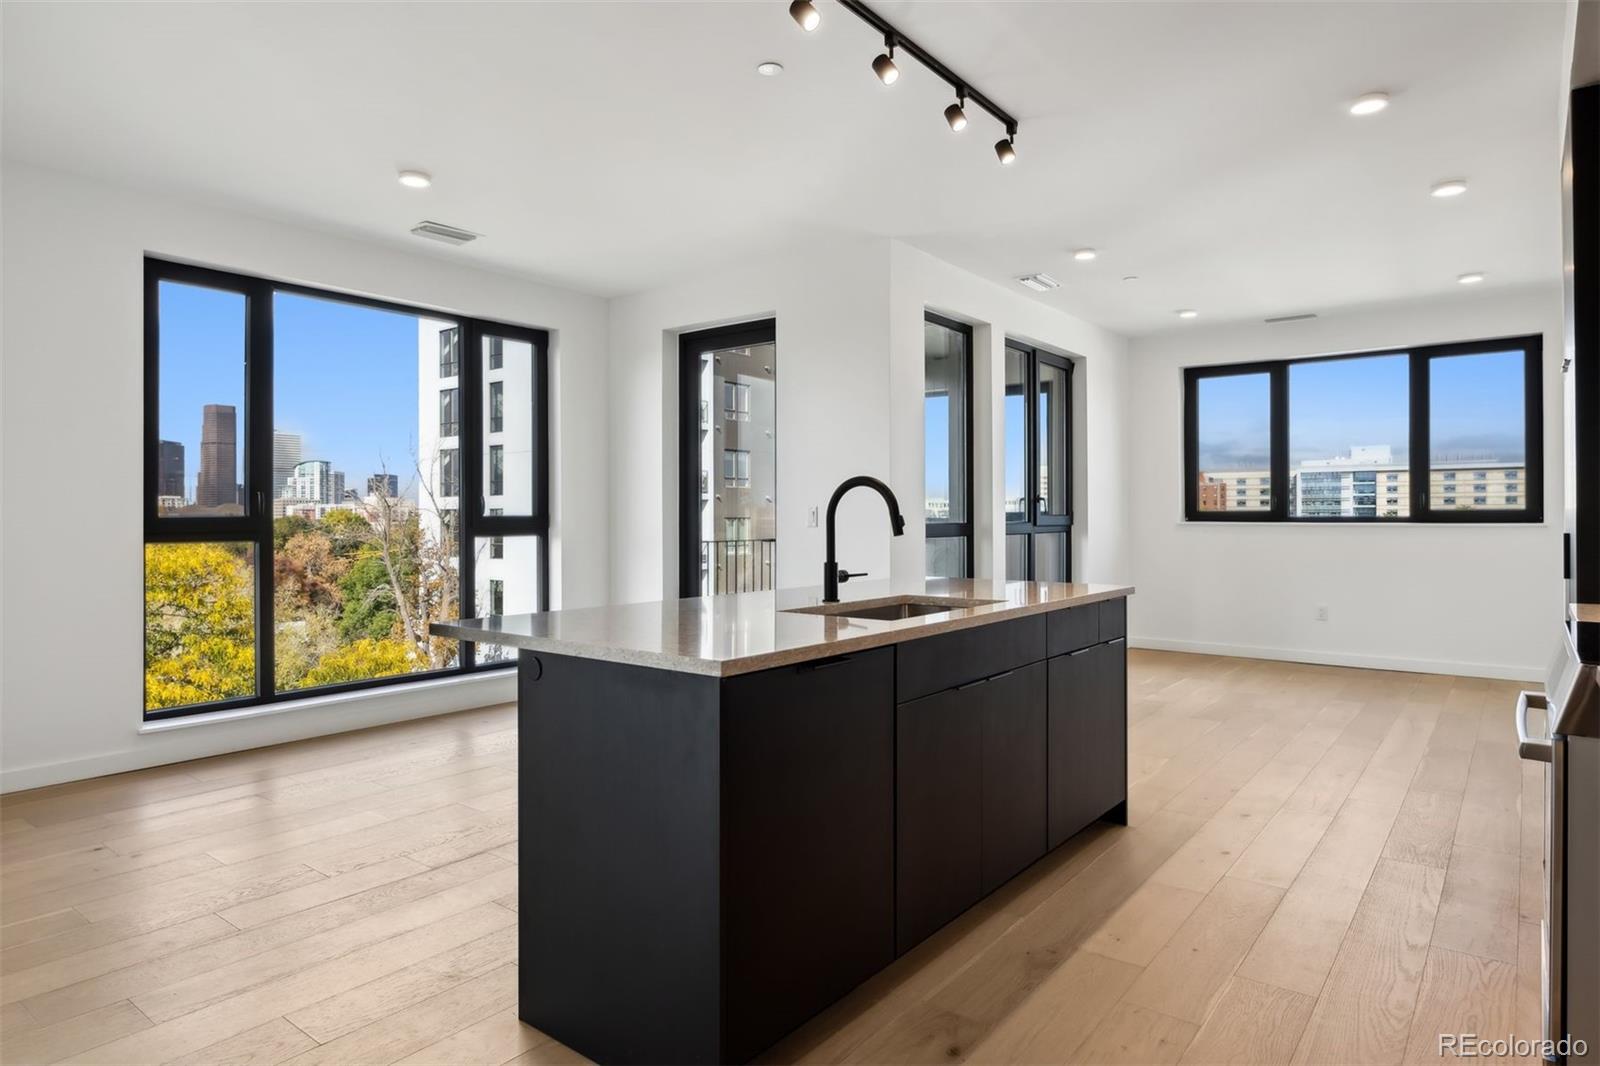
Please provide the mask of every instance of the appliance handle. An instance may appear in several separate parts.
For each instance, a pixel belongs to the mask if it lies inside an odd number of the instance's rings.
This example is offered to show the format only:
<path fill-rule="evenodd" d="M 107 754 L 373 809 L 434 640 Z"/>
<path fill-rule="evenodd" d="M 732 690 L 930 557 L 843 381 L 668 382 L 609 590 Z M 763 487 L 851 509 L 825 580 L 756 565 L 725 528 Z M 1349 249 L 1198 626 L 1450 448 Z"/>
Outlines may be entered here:
<path fill-rule="evenodd" d="M 1527 713 L 1531 706 L 1537 709 L 1548 710 L 1548 699 L 1545 693 L 1525 690 L 1519 693 L 1516 706 L 1515 719 L 1519 756 L 1525 760 L 1549 763 L 1553 757 L 1553 743 L 1550 738 L 1531 738 L 1527 729 Z"/>

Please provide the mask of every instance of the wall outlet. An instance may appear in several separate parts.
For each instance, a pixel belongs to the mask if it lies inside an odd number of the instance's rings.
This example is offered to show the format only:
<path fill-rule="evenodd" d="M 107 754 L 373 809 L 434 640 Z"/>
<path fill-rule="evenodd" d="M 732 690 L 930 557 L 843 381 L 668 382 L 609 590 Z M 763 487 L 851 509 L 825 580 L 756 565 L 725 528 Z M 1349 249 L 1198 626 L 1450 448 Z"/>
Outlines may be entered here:
<path fill-rule="evenodd" d="M 819 510 L 817 506 L 813 506 L 808 509 L 807 516 L 807 526 L 810 528 L 816 528 L 818 525 L 818 518 Z"/>
<path fill-rule="evenodd" d="M 1329 619 L 1329 610 L 1326 604 L 1320 604 L 1315 607 L 1315 620 L 1326 623 Z"/>

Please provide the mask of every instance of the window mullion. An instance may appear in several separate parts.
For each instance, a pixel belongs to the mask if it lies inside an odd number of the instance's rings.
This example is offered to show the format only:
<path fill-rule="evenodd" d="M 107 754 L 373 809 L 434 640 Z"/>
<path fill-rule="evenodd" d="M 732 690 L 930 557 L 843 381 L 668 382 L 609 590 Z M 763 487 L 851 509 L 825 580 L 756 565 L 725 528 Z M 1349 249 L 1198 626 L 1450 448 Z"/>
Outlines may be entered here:
<path fill-rule="evenodd" d="M 254 546 L 256 558 L 256 601 L 255 606 L 257 698 L 263 702 L 275 695 L 275 571 L 273 551 L 273 502 L 268 488 L 272 480 L 273 386 L 274 331 L 273 326 L 274 294 L 271 284 L 257 280 L 248 287 L 246 360 L 247 366 L 245 408 L 247 425 L 245 487 L 248 508 L 254 516 Z"/>
<path fill-rule="evenodd" d="M 484 333 L 483 325 L 475 320 L 463 319 L 460 325 L 462 344 L 460 369 L 458 414 L 460 422 L 460 490 L 457 497 L 458 613 L 459 617 L 473 617 L 477 615 L 475 562 L 477 537 L 485 514 L 483 455 L 482 350 Z M 458 660 L 463 670 L 476 666 L 476 646 L 463 641 L 459 647 Z"/>
<path fill-rule="evenodd" d="M 1410 353 L 1410 438 L 1409 443 L 1410 517 L 1412 521 L 1428 521 L 1432 520 L 1430 485 L 1430 450 L 1429 353 L 1424 351 Z"/>
<path fill-rule="evenodd" d="M 1280 364 L 1273 367 L 1270 376 L 1270 451 L 1269 464 L 1272 489 L 1270 512 L 1274 521 L 1287 521 L 1289 516 L 1290 478 L 1289 431 L 1288 364 Z"/>

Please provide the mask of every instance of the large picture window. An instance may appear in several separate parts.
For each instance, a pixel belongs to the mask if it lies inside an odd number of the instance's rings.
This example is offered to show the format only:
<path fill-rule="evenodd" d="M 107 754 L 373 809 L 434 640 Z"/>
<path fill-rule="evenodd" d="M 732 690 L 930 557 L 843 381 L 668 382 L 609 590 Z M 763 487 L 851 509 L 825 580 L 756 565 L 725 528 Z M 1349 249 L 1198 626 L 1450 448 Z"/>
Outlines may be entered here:
<path fill-rule="evenodd" d="M 514 655 L 431 636 L 430 622 L 490 611 L 493 596 L 510 611 L 544 610 L 547 600 L 545 333 L 151 259 L 146 261 L 145 598 L 145 716 L 152 719 L 465 671 L 514 661 Z M 493 389 L 493 405 L 462 400 L 484 394 L 492 335 L 494 377 L 514 376 L 510 389 Z M 484 441 L 491 418 L 497 430 L 515 427 L 514 455 Z M 484 484 L 516 506 L 486 510 Z M 489 448 L 491 470 L 473 460 Z"/>
<path fill-rule="evenodd" d="M 1438 522 L 1542 522 L 1541 339 L 1530 337 L 1268 362 L 1185 369 L 1185 514 L 1199 521 Z"/>
<path fill-rule="evenodd" d="M 925 319 L 925 382 L 924 405 L 926 574 L 931 577 L 969 578 L 973 571 L 971 495 L 971 439 L 972 331 L 970 326 L 929 313 Z"/>

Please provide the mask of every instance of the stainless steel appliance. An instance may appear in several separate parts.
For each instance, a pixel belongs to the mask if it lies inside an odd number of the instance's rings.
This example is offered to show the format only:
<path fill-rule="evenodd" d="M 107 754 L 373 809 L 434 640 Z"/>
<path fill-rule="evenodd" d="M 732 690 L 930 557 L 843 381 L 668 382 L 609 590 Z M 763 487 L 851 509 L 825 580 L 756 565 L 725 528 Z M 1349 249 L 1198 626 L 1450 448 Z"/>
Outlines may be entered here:
<path fill-rule="evenodd" d="M 1600 663 L 1583 661 L 1578 648 L 1589 643 L 1588 624 L 1575 615 L 1566 628 L 1544 692 L 1521 692 L 1516 705 L 1516 722 L 1520 756 L 1548 764 L 1546 796 L 1545 889 L 1542 989 L 1544 1056 L 1552 1062 L 1600 1062 L 1600 897 Z M 1535 712 L 1536 728 L 1530 729 L 1529 712 Z"/>

